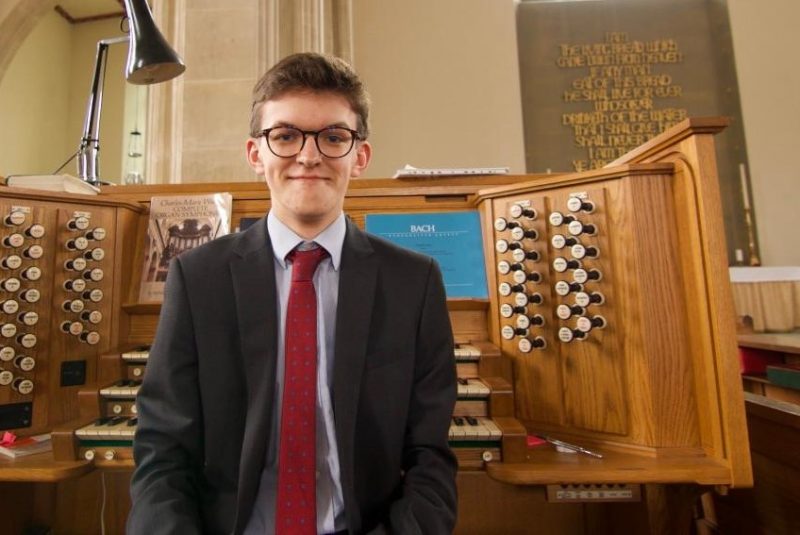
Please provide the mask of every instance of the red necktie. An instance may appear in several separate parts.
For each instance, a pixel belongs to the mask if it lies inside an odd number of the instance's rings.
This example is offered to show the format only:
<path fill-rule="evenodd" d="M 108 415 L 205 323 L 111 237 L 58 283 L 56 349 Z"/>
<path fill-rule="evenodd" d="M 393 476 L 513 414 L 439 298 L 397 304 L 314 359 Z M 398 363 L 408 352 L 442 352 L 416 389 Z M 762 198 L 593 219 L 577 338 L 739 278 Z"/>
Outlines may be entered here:
<path fill-rule="evenodd" d="M 323 248 L 319 248 L 303 251 L 293 250 L 287 257 L 292 263 L 292 279 L 287 308 L 285 335 L 285 364 L 283 397 L 282 404 L 276 510 L 276 535 L 316 535 L 316 395 L 317 373 L 317 308 L 315 291 L 312 279 L 318 265 L 327 254 Z"/>

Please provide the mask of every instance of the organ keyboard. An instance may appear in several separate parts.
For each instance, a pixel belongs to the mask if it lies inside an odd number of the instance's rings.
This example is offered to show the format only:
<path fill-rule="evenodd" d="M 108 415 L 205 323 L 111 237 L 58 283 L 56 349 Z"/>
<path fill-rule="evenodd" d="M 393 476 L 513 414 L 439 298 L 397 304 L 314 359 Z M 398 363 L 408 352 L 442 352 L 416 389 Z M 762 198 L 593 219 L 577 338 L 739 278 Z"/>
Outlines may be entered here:
<path fill-rule="evenodd" d="M 117 468 L 130 465 L 133 457 L 131 447 L 135 432 L 137 421 L 136 417 L 115 416 L 100 418 L 75 430 L 75 436 L 77 440 L 76 449 L 76 455 L 101 467 Z"/>
<path fill-rule="evenodd" d="M 123 379 L 112 385 L 105 387 L 100 390 L 100 395 L 107 398 L 134 398 L 138 392 L 141 385 L 141 380 L 137 380 Z"/>
<path fill-rule="evenodd" d="M 121 359 L 126 362 L 146 363 L 149 355 L 149 346 L 144 346 L 133 350 L 121 353 Z"/>
<path fill-rule="evenodd" d="M 449 431 L 449 439 L 455 441 L 498 441 L 502 438 L 503 434 L 499 427 L 490 418 L 478 418 L 469 416 L 465 417 L 457 416 L 452 419 Z"/>
<path fill-rule="evenodd" d="M 74 438 L 69 437 L 71 431 L 61 428 L 54 433 L 56 441 L 76 442 L 75 447 L 58 448 L 59 452 L 65 451 L 82 458 L 88 458 L 101 466 L 117 466 L 132 459 L 132 443 L 136 427 L 136 409 L 135 400 L 141 381 L 142 372 L 134 373 L 146 366 L 149 347 L 143 346 L 129 350 L 103 356 L 101 362 L 107 363 L 122 362 L 125 378 L 93 391 L 85 391 L 81 420 L 92 420 L 89 424 L 74 426 Z M 503 430 L 491 418 L 492 414 L 509 416 L 513 409 L 512 390 L 508 381 L 500 377 L 458 376 L 458 398 L 449 435 L 449 439 L 462 469 L 480 469 L 488 462 L 499 461 L 502 457 Z M 488 342 L 483 341 L 472 344 L 458 344 L 453 357 L 457 362 L 470 361 L 477 366 L 483 356 L 488 360 L 483 363 L 487 371 L 507 372 L 508 368 L 493 366 L 491 360 L 500 358 L 497 348 Z M 511 425 L 506 424 L 508 440 L 521 440 L 521 426 L 514 426 L 511 418 Z M 106 444 L 113 439 L 113 445 Z"/>
<path fill-rule="evenodd" d="M 457 362 L 471 362 L 478 361 L 480 358 L 482 353 L 480 348 L 474 345 L 465 343 L 455 343 L 455 358 Z"/>
<path fill-rule="evenodd" d="M 132 441 L 135 433 L 137 420 L 135 417 L 116 416 L 114 417 L 103 417 L 86 426 L 76 429 L 75 433 L 79 439 L 101 440 L 121 440 Z"/>
<path fill-rule="evenodd" d="M 503 459 L 523 458 L 526 431 L 514 417 L 514 399 L 512 370 L 510 361 L 502 356 L 498 347 L 485 339 L 477 339 L 469 331 L 465 316 L 467 311 L 459 310 L 454 305 L 451 309 L 451 317 L 456 341 L 454 351 L 457 373 L 457 400 L 449 431 L 450 445 L 458 460 L 460 470 L 479 470 L 485 468 L 488 463 L 499 462 Z M 482 315 L 487 311 L 478 309 Z"/>
<path fill-rule="evenodd" d="M 490 393 L 489 387 L 484 383 L 478 379 L 460 378 L 459 377 L 457 385 L 457 394 L 458 398 L 470 399 L 471 398 L 487 398 Z"/>

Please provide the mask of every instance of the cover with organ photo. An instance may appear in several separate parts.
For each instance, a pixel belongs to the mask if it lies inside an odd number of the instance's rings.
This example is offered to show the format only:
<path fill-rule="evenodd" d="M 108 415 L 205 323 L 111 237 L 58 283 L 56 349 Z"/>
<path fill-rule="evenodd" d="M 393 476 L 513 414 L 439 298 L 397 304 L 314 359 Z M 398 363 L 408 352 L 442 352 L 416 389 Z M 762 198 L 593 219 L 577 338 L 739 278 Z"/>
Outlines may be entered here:
<path fill-rule="evenodd" d="M 163 196 L 151 197 L 150 214 L 144 249 L 144 262 L 139 297 L 139 302 L 159 302 L 163 300 L 164 287 L 170 262 L 175 257 L 187 250 L 201 245 L 230 232 L 232 197 L 230 193 L 216 193 L 204 195 Z"/>

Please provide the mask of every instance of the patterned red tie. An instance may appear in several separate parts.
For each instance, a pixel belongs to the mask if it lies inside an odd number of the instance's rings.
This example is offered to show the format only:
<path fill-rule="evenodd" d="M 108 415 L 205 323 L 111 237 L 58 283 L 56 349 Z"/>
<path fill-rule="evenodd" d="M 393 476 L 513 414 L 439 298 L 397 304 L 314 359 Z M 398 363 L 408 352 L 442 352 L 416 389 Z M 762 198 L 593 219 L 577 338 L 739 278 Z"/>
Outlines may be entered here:
<path fill-rule="evenodd" d="M 317 372 L 317 307 L 315 290 L 312 279 L 318 265 L 327 254 L 323 248 L 319 248 L 303 251 L 293 250 L 287 257 L 292 263 L 292 279 L 286 314 L 284 391 L 282 404 L 276 510 L 276 535 L 316 535 L 316 394 Z"/>

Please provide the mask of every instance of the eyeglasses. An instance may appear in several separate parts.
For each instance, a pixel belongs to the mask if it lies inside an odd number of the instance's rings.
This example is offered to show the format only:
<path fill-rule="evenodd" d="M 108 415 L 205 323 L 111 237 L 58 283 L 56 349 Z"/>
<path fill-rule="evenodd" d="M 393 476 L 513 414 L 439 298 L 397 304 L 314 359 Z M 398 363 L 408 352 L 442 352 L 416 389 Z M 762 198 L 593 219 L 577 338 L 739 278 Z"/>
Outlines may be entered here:
<path fill-rule="evenodd" d="M 257 137 L 264 136 L 271 152 L 280 158 L 291 158 L 300 153 L 303 149 L 308 136 L 313 136 L 318 150 L 324 156 L 330 158 L 341 158 L 350 153 L 356 141 L 362 139 L 357 131 L 342 127 L 331 127 L 316 131 L 306 131 L 291 127 L 280 126 L 262 130 Z"/>

